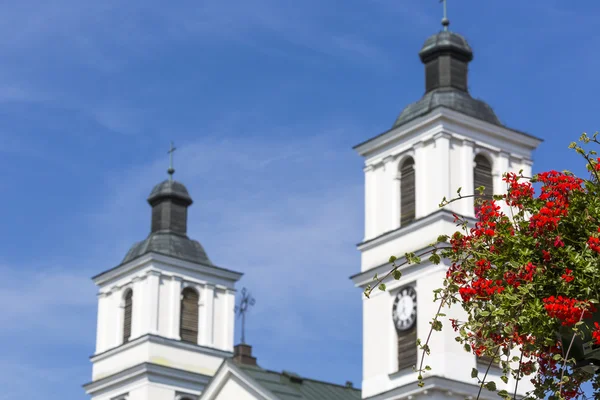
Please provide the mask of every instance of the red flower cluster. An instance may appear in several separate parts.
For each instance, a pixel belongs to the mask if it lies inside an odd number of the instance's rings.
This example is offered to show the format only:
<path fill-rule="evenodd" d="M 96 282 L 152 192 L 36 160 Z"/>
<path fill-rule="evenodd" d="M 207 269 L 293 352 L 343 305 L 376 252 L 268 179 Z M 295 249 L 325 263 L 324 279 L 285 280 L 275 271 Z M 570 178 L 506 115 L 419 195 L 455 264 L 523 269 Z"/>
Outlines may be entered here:
<path fill-rule="evenodd" d="M 530 222 L 530 227 L 533 231 L 534 238 L 547 232 L 556 230 L 560 217 L 567 215 L 569 204 L 569 195 L 574 191 L 581 191 L 583 180 L 555 171 L 550 171 L 538 174 L 536 180 L 543 183 L 542 190 L 539 199 L 546 202 L 544 206 L 540 208 L 539 212 L 531 217 Z M 561 241 L 555 243 L 555 247 L 560 247 Z"/>
<path fill-rule="evenodd" d="M 503 215 L 500 211 L 500 206 L 498 206 L 494 200 L 484 202 L 478 210 L 477 214 L 478 222 L 475 224 L 475 228 L 471 229 L 471 235 L 476 238 L 483 236 L 490 237 L 494 236 L 498 221 Z"/>
<path fill-rule="evenodd" d="M 596 252 L 599 253 L 600 253 L 600 239 L 596 237 L 590 237 L 587 243 L 590 248 L 591 249 Z"/>
<path fill-rule="evenodd" d="M 565 282 L 569 283 L 573 281 L 574 279 L 575 278 L 571 275 L 573 271 L 567 268 L 565 271 L 565 275 L 564 273 L 561 277 Z"/>
<path fill-rule="evenodd" d="M 531 282 L 537 269 L 536 266 L 530 262 L 526 265 L 517 273 L 510 271 L 504 272 L 504 278 L 506 283 L 516 288 L 520 286 L 522 281 L 527 281 Z"/>
<path fill-rule="evenodd" d="M 568 326 L 573 325 L 582 319 L 589 318 L 592 316 L 592 312 L 596 311 L 595 307 L 587 301 L 581 301 L 564 297 L 559 295 L 558 297 L 553 296 L 543 299 L 545 309 L 549 316 L 561 320 L 563 326 Z"/>
<path fill-rule="evenodd" d="M 594 340 L 595 344 L 600 345 L 600 326 L 598 322 L 595 322 L 594 324 L 595 328 L 592 332 L 592 336 Z"/>
<path fill-rule="evenodd" d="M 519 208 L 523 208 L 523 204 L 524 200 L 529 199 L 533 199 L 534 194 L 534 190 L 530 182 L 519 182 L 519 176 L 514 173 L 508 173 L 503 177 L 503 181 L 507 182 L 508 186 L 508 195 L 505 196 L 506 201 L 510 206 L 514 206 Z"/>

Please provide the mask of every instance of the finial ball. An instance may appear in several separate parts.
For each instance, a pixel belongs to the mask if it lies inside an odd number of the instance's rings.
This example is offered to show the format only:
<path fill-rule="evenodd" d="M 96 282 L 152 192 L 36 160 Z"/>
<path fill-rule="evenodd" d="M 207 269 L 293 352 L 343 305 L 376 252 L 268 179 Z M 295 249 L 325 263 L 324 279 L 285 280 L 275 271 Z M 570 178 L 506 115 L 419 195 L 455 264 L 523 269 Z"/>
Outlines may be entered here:
<path fill-rule="evenodd" d="M 445 17 L 441 19 L 442 26 L 446 27 L 449 26 L 450 22 L 448 18 Z"/>

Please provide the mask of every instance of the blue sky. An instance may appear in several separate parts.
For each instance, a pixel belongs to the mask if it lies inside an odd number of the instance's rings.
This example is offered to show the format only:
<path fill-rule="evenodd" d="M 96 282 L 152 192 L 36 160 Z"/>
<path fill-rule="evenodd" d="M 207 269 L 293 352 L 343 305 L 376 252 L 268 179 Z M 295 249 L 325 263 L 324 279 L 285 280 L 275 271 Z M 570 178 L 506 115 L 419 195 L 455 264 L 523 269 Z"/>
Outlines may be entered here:
<path fill-rule="evenodd" d="M 186 184 L 195 202 L 190 211 L 190 236 L 201 241 L 215 264 L 246 273 L 239 287 L 247 286 L 258 300 L 247 321 L 248 337 L 262 366 L 340 383 L 361 381 L 361 294 L 347 278 L 359 270 L 359 254 L 354 245 L 363 238 L 362 160 L 350 147 L 389 128 L 402 108 L 424 94 L 423 69 L 417 54 L 426 37 L 440 30 L 441 5 L 435 0 L 348 0 L 340 1 L 242 0 L 179 1 L 171 4 L 151 0 L 105 1 L 58 0 L 51 2 L 25 1 L 1 3 L 0 13 L 0 152 L 2 225 L 0 260 L 0 399 L 41 396 L 71 400 L 85 397 L 80 385 L 90 380 L 95 335 L 96 291 L 89 277 L 118 264 L 132 243 L 145 237 L 149 231 L 150 211 L 145 200 L 153 185 L 166 177 L 168 141 L 176 142 L 176 178 Z M 566 147 L 584 131 L 598 130 L 600 36 L 597 32 L 600 4 L 591 0 L 449 1 L 450 28 L 465 35 L 476 53 L 470 72 L 471 93 L 489 102 L 505 124 L 546 139 L 535 154 L 535 171 L 550 169 L 583 171 L 581 160 Z"/>

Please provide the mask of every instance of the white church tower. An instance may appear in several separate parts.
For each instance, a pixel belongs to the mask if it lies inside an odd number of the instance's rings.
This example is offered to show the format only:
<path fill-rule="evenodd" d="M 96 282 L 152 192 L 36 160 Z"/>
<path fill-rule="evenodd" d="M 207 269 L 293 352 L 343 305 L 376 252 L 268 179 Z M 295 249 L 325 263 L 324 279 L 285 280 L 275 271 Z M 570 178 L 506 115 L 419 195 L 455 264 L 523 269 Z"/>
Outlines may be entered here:
<path fill-rule="evenodd" d="M 428 38 L 419 54 L 425 68 L 425 94 L 420 100 L 406 107 L 400 114 L 391 129 L 356 146 L 355 150 L 365 159 L 365 235 L 358 248 L 361 253 L 361 272 L 352 277 L 355 285 L 363 289 L 373 282 L 374 275 L 383 276 L 391 267 L 388 259 L 393 255 L 401 259 L 405 253 L 422 251 L 441 234 L 450 235 L 457 230 L 452 213 L 474 218 L 473 199 L 464 199 L 442 209 L 438 206 L 443 198 L 453 198 L 460 186 L 463 195 L 474 193 L 474 188 L 484 185 L 496 194 L 506 191 L 501 177 L 504 172 L 522 170 L 527 177 L 532 175 L 532 151 L 541 143 L 540 139 L 504 126 L 486 103 L 470 96 L 467 81 L 468 65 L 474 55 L 464 37 L 448 30 L 448 20 L 443 18 L 444 30 Z M 456 335 L 447 321 L 442 332 L 434 332 L 430 343 L 431 353 L 424 364 L 433 368 L 425 377 L 423 388 L 418 387 L 415 366 L 422 356 L 415 343 L 417 337 L 425 341 L 438 306 L 433 301 L 433 290 L 441 287 L 448 265 L 432 265 L 425 259 L 422 265 L 403 267 L 400 281 L 389 280 L 386 293 L 375 289 L 370 299 L 363 298 L 363 367 L 362 398 L 373 400 L 424 399 L 455 399 L 476 398 L 478 388 L 476 380 L 470 377 L 472 368 L 485 369 L 482 362 L 462 348 L 454 339 Z M 494 380 L 500 389 L 512 390 L 516 383 L 511 379 L 505 387 L 499 378 L 501 370 L 495 365 L 490 371 L 487 380 Z M 532 388 L 527 378 L 517 385 L 521 394 Z M 498 395 L 483 389 L 482 398 L 496 399 Z M 462 315 L 462 309 L 448 315 Z"/>
<path fill-rule="evenodd" d="M 209 259 L 200 243 L 187 237 L 187 213 L 192 200 L 184 185 L 171 179 L 174 170 L 169 168 L 170 178 L 155 186 L 148 199 L 152 212 L 151 232 L 144 241 L 134 244 L 120 264 L 94 277 L 94 281 L 98 288 L 98 316 L 96 350 L 90 360 L 93 364 L 92 381 L 83 387 L 93 400 L 196 400 L 225 358 L 233 357 L 235 291 L 233 286 L 243 274 L 215 266 Z"/>

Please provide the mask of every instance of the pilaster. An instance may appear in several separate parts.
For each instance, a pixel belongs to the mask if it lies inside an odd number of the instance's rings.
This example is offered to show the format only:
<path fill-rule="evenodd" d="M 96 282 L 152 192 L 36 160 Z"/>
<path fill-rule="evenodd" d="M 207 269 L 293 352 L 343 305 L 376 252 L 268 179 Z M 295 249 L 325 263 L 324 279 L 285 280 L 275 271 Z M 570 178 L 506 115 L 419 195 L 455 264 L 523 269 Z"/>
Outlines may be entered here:
<path fill-rule="evenodd" d="M 434 212 L 439 209 L 439 205 L 442 201 L 444 197 L 447 199 L 451 198 L 450 181 L 450 140 L 451 136 L 445 132 L 441 132 L 434 135 L 435 149 L 435 155 L 433 160 L 431 160 L 431 165 L 434 166 L 434 170 L 430 172 L 430 178 L 432 183 L 435 182 L 435 184 L 430 184 L 433 196 L 429 197 L 430 205 L 428 213 Z"/>
<path fill-rule="evenodd" d="M 159 271 L 151 270 L 147 272 L 146 283 L 146 301 L 148 305 L 147 316 L 148 323 L 147 332 L 151 334 L 158 334 L 159 308 L 160 291 L 159 289 L 161 273 Z"/>
<path fill-rule="evenodd" d="M 223 344 L 223 350 L 229 351 L 233 351 L 234 341 L 234 313 L 235 293 L 232 289 L 225 288 L 224 295 L 224 305 L 221 311 L 223 314 L 223 331 L 225 336 Z"/>
<path fill-rule="evenodd" d="M 171 311 L 169 314 L 170 317 L 169 322 L 169 337 L 177 340 L 181 339 L 179 330 L 180 316 L 181 311 L 180 307 L 182 286 L 182 279 L 177 276 L 172 276 L 170 281 L 169 310 Z"/>
<path fill-rule="evenodd" d="M 146 290 L 145 286 L 146 280 L 137 276 L 132 279 L 133 298 L 132 299 L 133 305 L 131 327 L 131 336 L 130 340 L 134 339 L 142 335 L 145 325 L 146 317 L 145 294 Z M 120 320 L 122 321 L 123 317 L 121 316 Z"/>
<path fill-rule="evenodd" d="M 204 299 L 203 303 L 204 309 L 204 328 L 199 329 L 199 334 L 203 340 L 202 344 L 210 347 L 214 346 L 214 306 L 215 286 L 212 284 L 205 284 L 204 289 Z M 203 334 L 204 332 L 204 337 L 202 338 Z"/>
<path fill-rule="evenodd" d="M 467 196 L 474 194 L 474 149 L 475 143 L 470 140 L 463 140 L 461 150 L 461 166 L 460 171 L 462 179 L 461 194 Z M 460 214 L 467 216 L 474 216 L 474 201 L 473 197 L 467 197 L 456 203 L 460 208 Z"/>
<path fill-rule="evenodd" d="M 110 308 L 108 303 L 109 303 L 111 299 L 108 293 L 99 292 L 97 296 L 98 302 L 97 329 L 96 350 L 96 354 L 97 354 L 103 351 L 107 348 L 107 310 Z"/>
<path fill-rule="evenodd" d="M 399 206 L 400 202 L 399 195 L 399 190 L 396 190 L 396 184 L 400 184 L 397 179 L 398 171 L 397 166 L 394 162 L 394 156 L 388 156 L 383 159 L 384 171 L 385 176 L 384 181 L 383 193 L 385 193 L 384 198 L 384 209 L 382 210 L 385 215 L 390 215 L 392 218 L 387 218 L 383 221 L 384 227 L 384 231 L 390 231 L 399 227 Z"/>
<path fill-rule="evenodd" d="M 365 230 L 364 239 L 366 240 L 374 236 L 375 212 L 374 202 L 376 193 L 374 191 L 374 168 L 372 165 L 368 165 L 363 168 L 365 179 L 365 199 L 364 197 L 365 205 L 365 209 L 364 222 Z"/>
<path fill-rule="evenodd" d="M 502 181 L 503 177 L 502 175 L 510 171 L 510 154 L 502 150 L 497 157 L 497 165 L 494 169 L 494 194 L 506 194 L 506 183 Z M 505 202 L 499 202 L 502 210 L 505 214 L 510 215 L 510 210 L 508 206 Z"/>
<path fill-rule="evenodd" d="M 426 200 L 429 194 L 429 185 L 427 184 L 428 176 L 429 161 L 427 158 L 427 154 L 424 141 L 420 141 L 414 144 L 415 172 L 415 218 L 420 219 L 429 213 Z"/>

